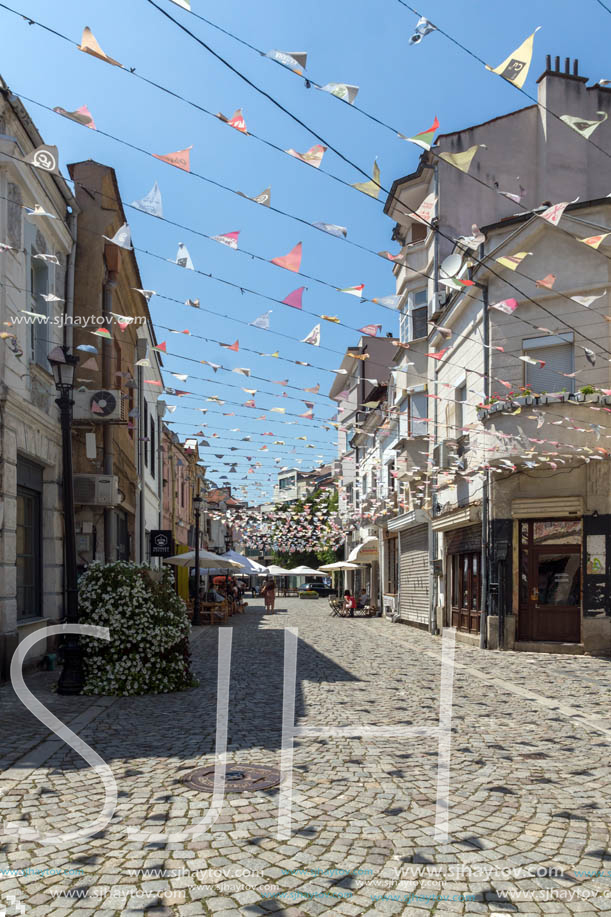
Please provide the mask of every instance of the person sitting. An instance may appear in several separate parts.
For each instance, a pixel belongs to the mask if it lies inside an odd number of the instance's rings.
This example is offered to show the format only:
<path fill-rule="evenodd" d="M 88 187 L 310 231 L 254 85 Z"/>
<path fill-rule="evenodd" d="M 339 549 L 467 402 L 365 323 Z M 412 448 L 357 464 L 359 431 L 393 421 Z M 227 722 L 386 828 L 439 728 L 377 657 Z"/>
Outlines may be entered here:
<path fill-rule="evenodd" d="M 344 608 L 348 613 L 350 617 L 354 617 L 354 612 L 356 608 L 356 599 L 350 592 L 347 588 L 344 593 Z"/>
<path fill-rule="evenodd" d="M 370 604 L 370 598 L 369 593 L 367 588 L 363 587 L 361 591 L 359 596 L 357 605 L 358 609 L 363 609 Z"/>

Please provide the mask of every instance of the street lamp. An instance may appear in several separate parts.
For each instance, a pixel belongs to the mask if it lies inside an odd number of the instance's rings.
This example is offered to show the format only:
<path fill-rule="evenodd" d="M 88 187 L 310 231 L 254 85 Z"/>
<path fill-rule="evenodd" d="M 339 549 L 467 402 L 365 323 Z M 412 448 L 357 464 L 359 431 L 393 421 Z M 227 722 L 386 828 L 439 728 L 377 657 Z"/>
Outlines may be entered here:
<path fill-rule="evenodd" d="M 200 526 L 200 516 L 203 500 L 198 493 L 193 499 L 195 520 L 195 586 L 194 607 L 192 623 L 194 626 L 200 624 L 200 575 L 199 552 Z"/>
<path fill-rule="evenodd" d="M 70 624 L 78 624 L 78 598 L 73 477 L 71 436 L 74 378 L 79 358 L 71 354 L 66 346 L 58 346 L 48 356 L 48 360 L 51 365 L 58 397 L 56 403 L 60 411 L 60 417 L 62 441 L 64 535 L 65 549 L 65 563 L 66 621 Z M 67 634 L 64 639 L 63 651 L 64 661 L 58 684 L 58 693 L 64 695 L 73 695 L 81 693 L 84 683 L 82 648 L 77 634 Z"/>

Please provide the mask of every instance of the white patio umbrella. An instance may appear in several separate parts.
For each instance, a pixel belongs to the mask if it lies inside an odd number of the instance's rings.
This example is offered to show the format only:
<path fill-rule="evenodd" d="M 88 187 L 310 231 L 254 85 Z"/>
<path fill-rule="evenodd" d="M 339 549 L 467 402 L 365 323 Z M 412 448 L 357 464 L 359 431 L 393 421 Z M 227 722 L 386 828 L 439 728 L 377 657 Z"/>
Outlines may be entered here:
<path fill-rule="evenodd" d="M 235 551 L 231 550 L 222 555 L 223 558 L 234 561 L 242 565 L 243 569 L 243 572 L 249 575 L 258 575 L 267 572 L 267 568 L 252 559 L 240 554 Z"/>
<path fill-rule="evenodd" d="M 357 564 L 351 563 L 347 561 L 339 561 L 337 562 L 321 566 L 317 572 L 330 572 L 346 570 L 357 570 L 360 566 Z"/>
<path fill-rule="evenodd" d="M 294 568 L 290 571 L 292 574 L 305 575 L 318 575 L 319 571 L 304 565 L 299 567 Z"/>
<path fill-rule="evenodd" d="M 274 576 L 291 575 L 296 571 L 284 569 L 279 566 L 275 565 L 270 565 L 267 571 L 269 575 Z"/>
<path fill-rule="evenodd" d="M 211 552 L 201 549 L 199 552 L 199 560 L 200 570 L 221 569 L 233 569 L 235 570 L 242 569 L 242 564 L 231 559 L 225 558 Z M 195 564 L 195 551 L 191 551 L 176 555 L 164 559 L 164 562 L 180 567 L 193 567 Z"/>

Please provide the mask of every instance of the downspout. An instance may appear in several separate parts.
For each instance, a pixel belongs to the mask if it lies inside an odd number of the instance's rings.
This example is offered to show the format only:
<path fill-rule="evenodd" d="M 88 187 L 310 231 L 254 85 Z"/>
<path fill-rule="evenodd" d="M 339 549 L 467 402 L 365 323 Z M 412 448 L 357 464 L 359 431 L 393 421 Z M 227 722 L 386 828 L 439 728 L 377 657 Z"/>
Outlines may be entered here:
<path fill-rule="evenodd" d="M 435 515 L 436 503 L 436 474 L 431 470 L 431 512 L 428 524 L 429 572 L 429 633 L 438 635 L 437 618 L 438 586 L 438 578 L 435 571 L 434 562 L 437 558 L 438 546 L 438 535 L 431 525 Z M 439 181 L 438 164 L 436 162 L 433 172 L 433 189 L 435 196 L 434 238 L 433 245 L 433 297 L 436 306 L 439 286 Z M 433 441 L 429 443 L 432 459 L 437 445 L 438 415 L 438 402 L 437 397 L 433 397 L 434 412 L 433 425 Z M 433 361 L 435 365 L 433 369 L 433 395 L 437 396 L 437 361 Z"/>
<path fill-rule="evenodd" d="M 138 493 L 138 563 L 144 563 L 145 552 L 144 545 L 145 519 L 145 472 L 143 455 L 144 449 L 144 439 L 147 435 L 147 431 L 143 428 L 144 412 L 143 367 L 138 365 L 137 370 L 138 412 L 138 422 L 137 427 L 138 433 L 137 456 L 138 478 L 140 486 Z"/>
<path fill-rule="evenodd" d="M 481 606 L 480 629 L 480 648 L 484 650 L 487 646 L 487 621 L 489 601 L 488 587 L 489 575 L 489 507 L 490 485 L 490 470 L 486 467 L 482 490 L 482 521 L 481 548 Z M 488 292 L 488 286 L 482 286 L 483 326 L 484 399 L 487 403 L 490 393 L 490 322 Z M 484 245 L 482 244 L 479 250 L 479 257 L 480 263 L 484 258 Z"/>
<path fill-rule="evenodd" d="M 104 250 L 104 259 L 106 267 L 106 277 L 103 287 L 103 313 L 106 329 L 111 330 L 112 325 L 113 293 L 117 283 L 120 252 L 116 247 L 106 244 Z M 105 563 L 109 563 L 114 559 L 113 552 L 116 552 L 116 537 L 115 514 L 114 508 L 107 506 L 104 510 L 104 553 Z M 112 423 L 103 423 L 103 473 L 112 477 L 114 468 L 114 432 Z M 102 387 L 106 390 L 111 390 L 113 381 L 111 340 L 103 339 L 102 344 Z"/>

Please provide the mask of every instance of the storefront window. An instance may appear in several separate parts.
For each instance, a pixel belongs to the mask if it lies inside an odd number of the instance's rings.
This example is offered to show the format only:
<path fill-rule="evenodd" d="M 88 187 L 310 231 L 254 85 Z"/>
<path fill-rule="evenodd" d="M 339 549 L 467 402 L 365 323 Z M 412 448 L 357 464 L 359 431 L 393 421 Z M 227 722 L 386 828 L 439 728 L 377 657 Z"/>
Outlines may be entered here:
<path fill-rule="evenodd" d="M 535 520 L 532 524 L 533 528 L 532 539 L 535 545 L 576 544 L 581 542 L 581 520 Z"/>

